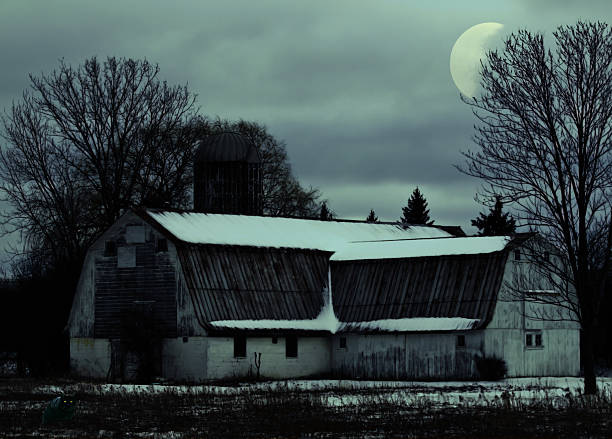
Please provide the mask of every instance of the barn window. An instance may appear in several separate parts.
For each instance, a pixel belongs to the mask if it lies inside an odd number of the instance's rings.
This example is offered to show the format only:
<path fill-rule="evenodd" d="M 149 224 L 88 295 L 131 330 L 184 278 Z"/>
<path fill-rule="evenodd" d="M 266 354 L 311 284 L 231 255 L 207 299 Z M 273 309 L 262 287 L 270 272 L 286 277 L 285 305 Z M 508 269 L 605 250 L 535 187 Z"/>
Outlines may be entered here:
<path fill-rule="evenodd" d="M 235 336 L 234 339 L 234 357 L 237 358 L 245 358 L 246 356 L 246 337 L 244 336 Z"/>
<path fill-rule="evenodd" d="M 272 344 L 277 344 L 278 342 L 278 338 L 276 337 L 272 337 Z"/>
<path fill-rule="evenodd" d="M 525 346 L 528 348 L 540 348 L 543 346 L 542 341 L 542 333 L 538 331 L 537 332 L 533 331 L 535 332 L 527 332 L 525 335 Z"/>
<path fill-rule="evenodd" d="M 289 358 L 297 358 L 298 356 L 298 351 L 297 336 L 287 336 L 286 339 L 286 357 Z"/>
<path fill-rule="evenodd" d="M 347 342 L 346 337 L 340 337 L 339 342 L 339 348 L 342 349 L 346 349 L 347 347 Z"/>
<path fill-rule="evenodd" d="M 105 242 L 104 256 L 116 256 L 117 252 L 117 249 L 116 242 L 111 240 Z"/>
<path fill-rule="evenodd" d="M 164 238 L 158 238 L 156 242 L 156 252 L 164 252 L 168 251 L 167 240 Z"/>
<path fill-rule="evenodd" d="M 521 260 L 521 254 L 520 249 L 519 251 L 518 249 L 514 251 L 514 260 L 518 261 Z"/>
<path fill-rule="evenodd" d="M 466 348 L 465 335 L 457 335 L 456 342 L 456 347 L 459 348 Z"/>

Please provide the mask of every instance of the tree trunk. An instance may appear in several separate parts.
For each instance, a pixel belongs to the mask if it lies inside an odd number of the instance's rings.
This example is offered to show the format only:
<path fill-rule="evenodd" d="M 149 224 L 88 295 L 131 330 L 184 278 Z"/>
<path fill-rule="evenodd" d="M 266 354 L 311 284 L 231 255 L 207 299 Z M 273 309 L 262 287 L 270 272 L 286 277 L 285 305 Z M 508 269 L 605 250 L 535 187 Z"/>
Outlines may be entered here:
<path fill-rule="evenodd" d="M 596 394 L 597 390 L 594 355 L 594 329 L 591 324 L 583 329 L 583 341 L 581 349 L 582 349 L 583 366 L 584 382 L 584 395 Z"/>

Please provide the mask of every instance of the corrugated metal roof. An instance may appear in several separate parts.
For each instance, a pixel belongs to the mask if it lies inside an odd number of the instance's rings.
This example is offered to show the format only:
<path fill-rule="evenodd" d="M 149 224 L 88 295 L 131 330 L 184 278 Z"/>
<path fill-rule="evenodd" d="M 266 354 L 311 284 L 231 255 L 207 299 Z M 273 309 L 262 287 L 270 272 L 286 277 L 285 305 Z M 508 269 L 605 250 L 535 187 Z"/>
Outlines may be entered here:
<path fill-rule="evenodd" d="M 331 278 L 334 310 L 339 320 L 345 322 L 365 322 L 378 320 L 423 317 L 459 317 L 479 320 L 479 326 L 486 325 L 492 316 L 498 293 L 503 277 L 507 255 L 507 251 L 486 254 L 447 256 L 401 259 L 358 261 L 334 261 L 331 266 Z"/>
<path fill-rule="evenodd" d="M 315 319 L 323 306 L 323 291 L 326 286 L 328 274 L 328 254 L 316 251 L 227 246 L 199 245 L 178 245 L 177 251 L 184 277 L 194 305 L 196 316 L 203 327 L 208 329 L 210 321 L 265 319 L 279 320 L 290 319 Z"/>
<path fill-rule="evenodd" d="M 232 132 L 226 132 L 218 134 L 211 135 L 201 140 L 199 145 L 195 154 L 195 162 L 229 162 L 242 161 L 250 163 L 259 163 L 260 159 L 258 151 L 255 145 L 246 137 L 238 133 Z"/>
<path fill-rule="evenodd" d="M 393 224 L 341 221 L 322 221 L 305 219 L 236 215 L 212 214 L 189 212 L 178 212 L 148 209 L 142 213 L 150 221 L 158 224 L 177 240 L 197 244 L 213 244 L 284 248 L 297 248 L 327 251 L 337 251 L 348 243 L 358 241 L 410 239 L 452 237 L 449 233 L 435 227 L 427 226 L 412 226 L 404 227 L 399 224 Z"/>

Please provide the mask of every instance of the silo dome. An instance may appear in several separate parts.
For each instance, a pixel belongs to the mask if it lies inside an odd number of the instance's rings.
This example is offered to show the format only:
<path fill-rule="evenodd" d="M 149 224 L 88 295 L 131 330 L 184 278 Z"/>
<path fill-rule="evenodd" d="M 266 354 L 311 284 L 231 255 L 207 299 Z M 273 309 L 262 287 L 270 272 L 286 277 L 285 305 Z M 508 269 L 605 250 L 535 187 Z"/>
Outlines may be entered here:
<path fill-rule="evenodd" d="M 250 139 L 238 133 L 232 132 L 224 132 L 222 133 L 208 136 L 200 141 L 195 156 L 195 162 L 237 162 L 260 163 L 259 153 L 256 147 Z"/>
<path fill-rule="evenodd" d="M 238 133 L 232 132 L 224 132 L 219 134 L 207 136 L 199 142 L 194 158 L 194 210 L 199 212 L 214 213 L 257 215 L 262 215 L 262 182 L 261 161 L 258 149 L 250 139 Z"/>

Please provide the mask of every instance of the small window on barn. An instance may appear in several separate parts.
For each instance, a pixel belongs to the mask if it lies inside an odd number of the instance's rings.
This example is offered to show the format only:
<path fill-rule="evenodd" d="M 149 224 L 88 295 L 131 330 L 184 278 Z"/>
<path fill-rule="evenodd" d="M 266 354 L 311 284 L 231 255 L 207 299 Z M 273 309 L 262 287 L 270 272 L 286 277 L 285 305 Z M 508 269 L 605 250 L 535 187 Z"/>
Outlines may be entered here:
<path fill-rule="evenodd" d="M 536 331 L 532 332 L 527 332 L 525 335 L 525 346 L 528 348 L 541 348 L 543 347 L 542 338 L 542 334 L 540 331 L 534 332 Z"/>
<path fill-rule="evenodd" d="M 347 341 L 346 337 L 340 337 L 339 340 L 339 348 L 342 349 L 346 349 L 347 347 Z"/>
<path fill-rule="evenodd" d="M 518 250 L 514 250 L 514 260 L 518 261 L 521 260 L 521 251 L 517 249 Z"/>
<path fill-rule="evenodd" d="M 111 256 L 116 256 L 117 254 L 117 249 L 116 242 L 111 240 L 105 242 L 104 256 L 108 257 Z"/>
<path fill-rule="evenodd" d="M 246 337 L 244 336 L 235 336 L 234 339 L 234 358 L 245 358 L 246 356 Z"/>
<path fill-rule="evenodd" d="M 297 358 L 298 356 L 298 349 L 297 336 L 287 336 L 286 339 L 286 357 L 289 358 Z"/>
<path fill-rule="evenodd" d="M 457 335 L 456 342 L 456 347 L 459 348 L 465 348 L 466 346 L 465 335 Z"/>
<path fill-rule="evenodd" d="M 168 251 L 167 240 L 164 238 L 158 238 L 156 242 L 156 252 L 164 252 Z"/>
<path fill-rule="evenodd" d="M 278 342 L 278 338 L 276 337 L 272 337 L 272 344 L 277 344 Z"/>

